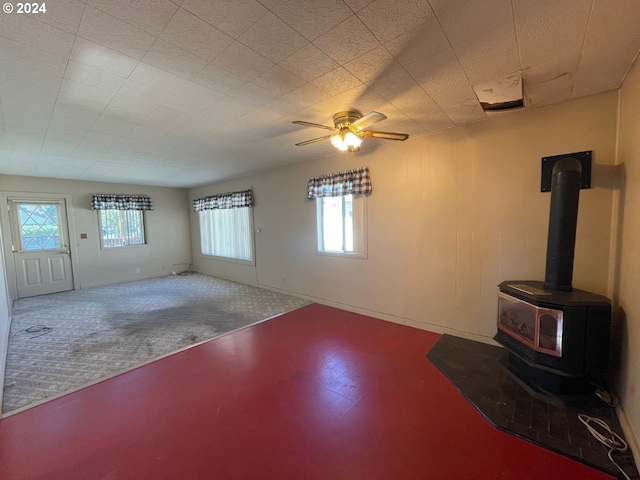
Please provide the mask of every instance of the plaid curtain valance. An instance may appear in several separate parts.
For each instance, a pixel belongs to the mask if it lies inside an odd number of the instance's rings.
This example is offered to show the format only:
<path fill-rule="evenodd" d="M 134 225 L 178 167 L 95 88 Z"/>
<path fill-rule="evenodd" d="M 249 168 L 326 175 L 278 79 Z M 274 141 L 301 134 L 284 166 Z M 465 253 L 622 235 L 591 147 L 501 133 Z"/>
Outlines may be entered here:
<path fill-rule="evenodd" d="M 193 210 L 196 212 L 207 210 L 223 209 L 227 209 L 253 206 L 253 202 L 252 189 L 246 190 L 219 194 L 193 200 Z"/>
<path fill-rule="evenodd" d="M 153 210 L 153 205 L 149 195 L 131 195 L 109 194 L 95 194 L 92 198 L 92 210 Z"/>
<path fill-rule="evenodd" d="M 312 199 L 324 197 L 334 197 L 351 194 L 363 194 L 367 195 L 371 193 L 372 189 L 368 167 L 362 167 L 357 169 L 319 176 L 309 179 L 308 186 L 308 199 Z"/>

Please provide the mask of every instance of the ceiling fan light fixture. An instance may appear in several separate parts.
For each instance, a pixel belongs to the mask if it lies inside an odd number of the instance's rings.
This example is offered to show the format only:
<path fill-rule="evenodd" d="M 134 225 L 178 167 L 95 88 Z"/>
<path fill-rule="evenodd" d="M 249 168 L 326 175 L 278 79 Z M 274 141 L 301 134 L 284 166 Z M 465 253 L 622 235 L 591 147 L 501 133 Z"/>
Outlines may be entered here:
<path fill-rule="evenodd" d="M 350 131 L 345 134 L 344 133 L 344 138 L 343 140 L 347 147 L 350 147 L 354 149 L 359 149 L 360 146 L 362 142 L 362 138 Z"/>
<path fill-rule="evenodd" d="M 332 145 L 336 148 L 341 151 L 346 151 L 348 150 L 348 146 L 343 139 L 341 134 L 337 134 L 332 136 L 331 136 L 330 140 Z"/>

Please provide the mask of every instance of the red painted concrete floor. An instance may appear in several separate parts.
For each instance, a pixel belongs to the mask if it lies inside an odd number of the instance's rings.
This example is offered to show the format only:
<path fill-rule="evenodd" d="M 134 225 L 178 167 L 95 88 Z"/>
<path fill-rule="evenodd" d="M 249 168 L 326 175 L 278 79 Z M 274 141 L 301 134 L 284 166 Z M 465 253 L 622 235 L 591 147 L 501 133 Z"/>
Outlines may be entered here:
<path fill-rule="evenodd" d="M 312 305 L 227 335 L 31 409 L 0 420 L 0 478 L 5 479 L 296 479 L 391 479 L 488 479 L 576 479 L 583 480 L 612 478 L 600 472 L 493 428 L 425 357 L 439 335 L 319 305 Z"/>

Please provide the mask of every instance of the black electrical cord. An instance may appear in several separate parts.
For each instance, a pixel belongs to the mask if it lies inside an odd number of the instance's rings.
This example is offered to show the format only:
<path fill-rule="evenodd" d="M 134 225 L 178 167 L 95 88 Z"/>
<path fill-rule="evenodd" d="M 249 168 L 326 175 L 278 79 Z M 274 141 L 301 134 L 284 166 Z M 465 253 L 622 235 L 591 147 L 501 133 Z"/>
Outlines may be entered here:
<path fill-rule="evenodd" d="M 24 333 L 31 334 L 38 333 L 38 335 L 35 335 L 29 338 L 33 339 L 47 334 L 54 330 L 52 329 L 54 328 L 43 325 L 35 325 L 16 332 L 12 335 L 15 336 L 20 333 Z"/>

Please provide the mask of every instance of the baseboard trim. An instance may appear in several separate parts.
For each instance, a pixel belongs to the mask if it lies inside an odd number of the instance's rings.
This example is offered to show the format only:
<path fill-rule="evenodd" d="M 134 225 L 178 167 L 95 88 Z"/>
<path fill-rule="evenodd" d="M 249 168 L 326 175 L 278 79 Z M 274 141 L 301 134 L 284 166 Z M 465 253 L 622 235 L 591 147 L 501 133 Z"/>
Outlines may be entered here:
<path fill-rule="evenodd" d="M 335 301 L 321 297 L 309 295 L 264 284 L 258 283 L 258 287 L 308 300 L 317 303 L 364 315 L 398 324 L 404 325 L 440 334 L 448 334 L 468 339 L 495 346 L 501 346 L 491 337 L 467 332 L 427 322 L 421 322 L 411 319 L 348 304 Z"/>

